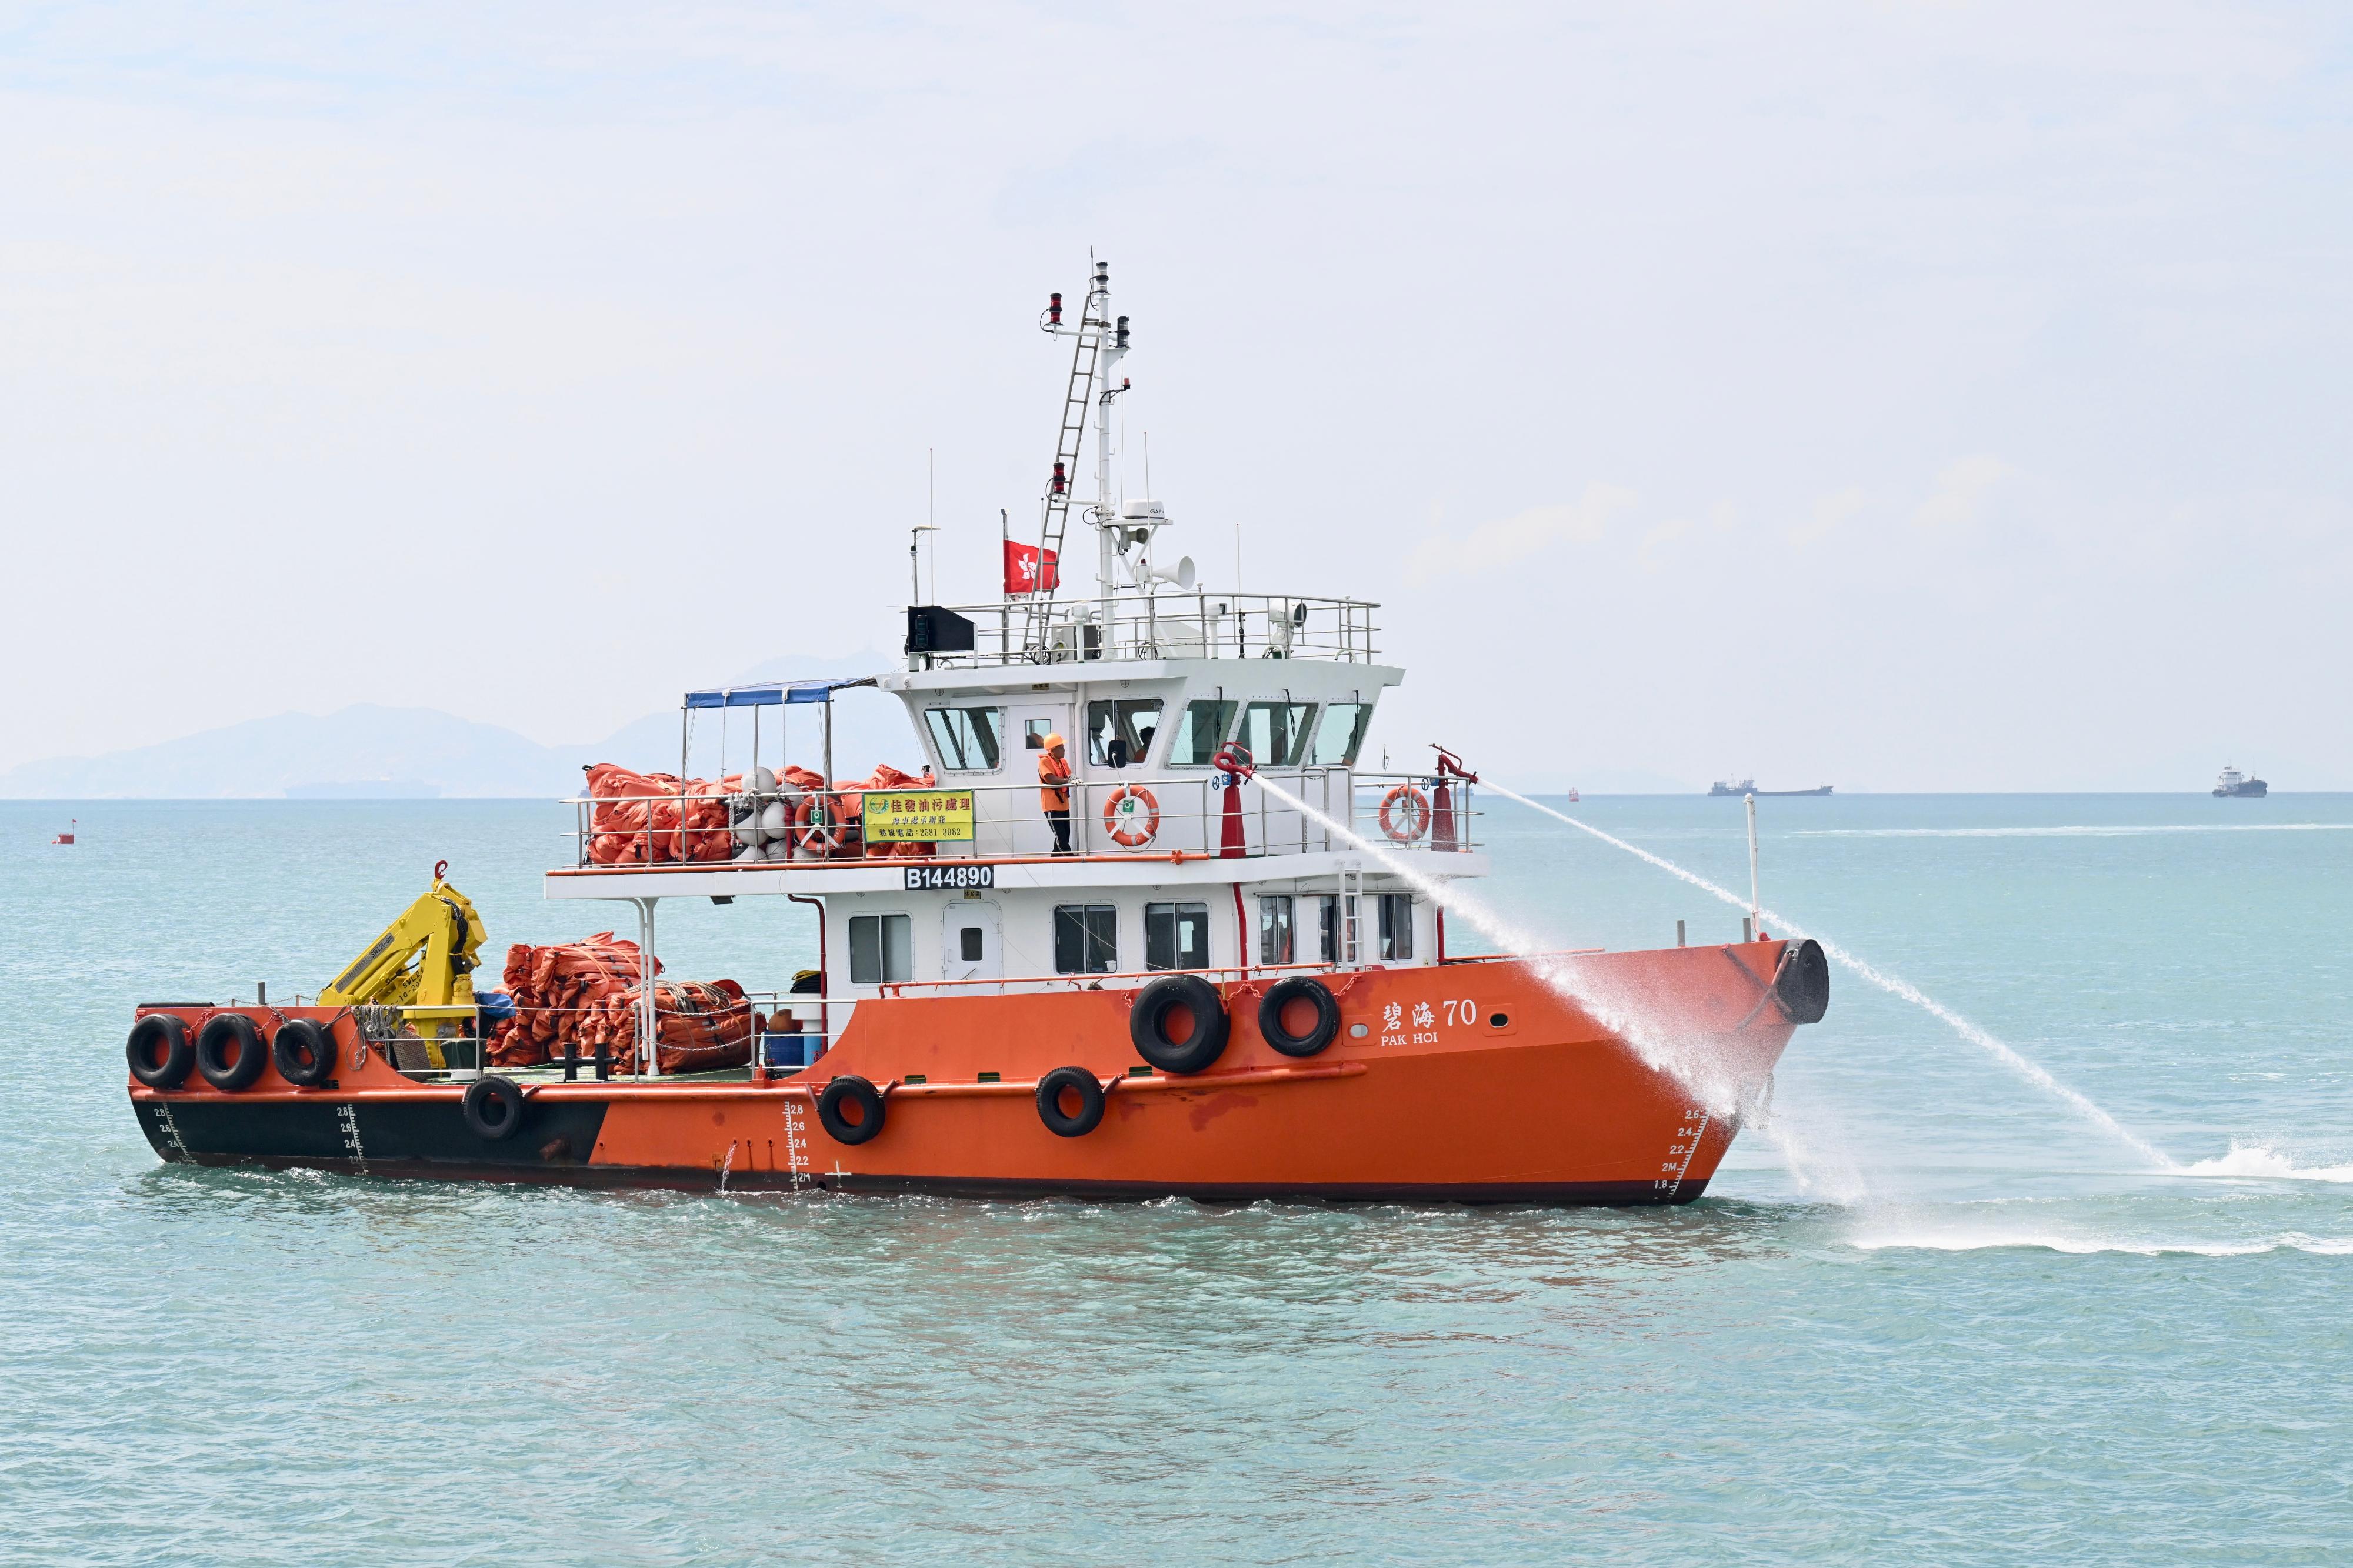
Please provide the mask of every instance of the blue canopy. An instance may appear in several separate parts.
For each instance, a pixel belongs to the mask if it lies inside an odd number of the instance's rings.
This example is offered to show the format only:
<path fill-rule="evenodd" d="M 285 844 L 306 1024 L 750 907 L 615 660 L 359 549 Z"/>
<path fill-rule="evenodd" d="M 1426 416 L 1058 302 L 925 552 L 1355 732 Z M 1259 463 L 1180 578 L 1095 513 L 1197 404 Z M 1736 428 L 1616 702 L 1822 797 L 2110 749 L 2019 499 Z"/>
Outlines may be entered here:
<path fill-rule="evenodd" d="M 756 707 L 827 701 L 833 691 L 842 689 L 874 685 L 874 676 L 858 678 L 790 682 L 778 681 L 685 693 L 682 706 L 688 709 Z"/>

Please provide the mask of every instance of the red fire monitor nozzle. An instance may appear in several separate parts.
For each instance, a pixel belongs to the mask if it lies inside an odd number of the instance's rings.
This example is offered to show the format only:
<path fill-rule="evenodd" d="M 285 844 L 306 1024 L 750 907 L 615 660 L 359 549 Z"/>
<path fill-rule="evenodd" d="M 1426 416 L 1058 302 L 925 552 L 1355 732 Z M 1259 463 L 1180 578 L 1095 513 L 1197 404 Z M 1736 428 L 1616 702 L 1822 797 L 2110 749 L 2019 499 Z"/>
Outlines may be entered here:
<path fill-rule="evenodd" d="M 1456 756 L 1446 749 L 1432 743 L 1432 749 L 1438 753 L 1438 771 L 1440 777 L 1451 776 L 1472 783 L 1479 782 L 1477 775 L 1464 769 Z"/>

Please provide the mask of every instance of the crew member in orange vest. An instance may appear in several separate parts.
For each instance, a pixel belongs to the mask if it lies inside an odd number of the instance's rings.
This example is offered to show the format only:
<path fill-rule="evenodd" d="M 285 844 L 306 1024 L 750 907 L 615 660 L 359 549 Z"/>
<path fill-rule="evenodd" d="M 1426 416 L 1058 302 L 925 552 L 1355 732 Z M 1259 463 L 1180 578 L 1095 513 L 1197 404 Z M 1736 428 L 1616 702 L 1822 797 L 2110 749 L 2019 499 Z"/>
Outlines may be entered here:
<path fill-rule="evenodd" d="M 1057 732 L 1044 736 L 1044 749 L 1039 763 L 1041 808 L 1056 837 L 1055 855 L 1072 853 L 1070 834 L 1070 792 L 1067 784 L 1073 773 L 1065 754 L 1065 739 Z"/>

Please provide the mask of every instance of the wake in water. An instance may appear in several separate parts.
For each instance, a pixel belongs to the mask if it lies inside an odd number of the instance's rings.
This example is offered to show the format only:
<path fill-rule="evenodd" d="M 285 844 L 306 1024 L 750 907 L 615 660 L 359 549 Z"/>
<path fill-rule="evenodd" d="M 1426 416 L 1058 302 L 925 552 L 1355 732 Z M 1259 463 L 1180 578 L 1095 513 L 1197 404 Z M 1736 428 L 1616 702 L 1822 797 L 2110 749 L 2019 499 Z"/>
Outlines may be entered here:
<path fill-rule="evenodd" d="M 2038 1249 L 2073 1255 L 2120 1253 L 2142 1256 L 2189 1255 L 2211 1258 L 2246 1257 L 2287 1250 L 2333 1257 L 2353 1254 L 2353 1238 L 2316 1237 L 2297 1230 L 2252 1237 L 2204 1239 L 2101 1231 L 2082 1231 L 2046 1222 L 2009 1224 L 1999 1221 L 1882 1220 L 1862 1226 L 1847 1244 L 1870 1251 L 1909 1249 L 1953 1252 L 2010 1248 Z"/>
<path fill-rule="evenodd" d="M 1803 837 L 2108 837 L 2175 834 L 2353 831 L 2353 823 L 2242 823 L 2237 824 L 2164 825 L 2100 825 L 1944 828 L 1915 827 L 1894 828 L 1798 829 L 1790 836 Z"/>
<path fill-rule="evenodd" d="M 2178 1168 L 2180 1174 L 2201 1177 L 2279 1180 L 2334 1184 L 2353 1184 L 2353 1164 L 2312 1167 L 2297 1166 L 2291 1159 L 2263 1144 L 2243 1144 L 2234 1142 L 2228 1153 Z"/>
<path fill-rule="evenodd" d="M 1251 781 L 1284 804 L 1366 854 L 1432 902 L 1467 921 L 1499 947 L 1526 961 L 1540 982 L 1630 1046 L 1646 1065 L 1672 1076 L 1715 1117 L 1737 1117 L 1757 1089 L 1728 1077 L 1716 1053 L 1697 1051 L 1663 1032 L 1640 999 L 1623 995 L 1570 958 L 1544 953 L 1541 943 L 1457 885 L 1433 879 L 1414 868 L 1387 847 L 1359 833 L 1260 774 Z M 1850 1165 L 1823 1160 L 1780 1118 L 1742 1120 L 1773 1144 L 1799 1189 L 1843 1205 L 1863 1196 L 1862 1181 Z"/>

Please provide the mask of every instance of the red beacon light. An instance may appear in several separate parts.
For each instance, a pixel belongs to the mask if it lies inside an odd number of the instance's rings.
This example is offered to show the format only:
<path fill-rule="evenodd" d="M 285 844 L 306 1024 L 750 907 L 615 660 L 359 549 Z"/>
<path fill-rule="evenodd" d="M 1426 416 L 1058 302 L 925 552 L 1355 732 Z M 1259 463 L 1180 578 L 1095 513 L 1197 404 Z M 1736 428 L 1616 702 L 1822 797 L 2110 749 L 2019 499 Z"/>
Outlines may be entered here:
<path fill-rule="evenodd" d="M 1062 317 L 1062 295 L 1059 292 L 1054 292 L 1050 295 L 1050 303 L 1048 309 L 1049 326 L 1058 326 L 1061 324 Z"/>
<path fill-rule="evenodd" d="M 1065 493 L 1068 483 L 1064 462 L 1058 460 L 1054 463 L 1050 481 L 1050 492 L 1056 496 Z"/>

